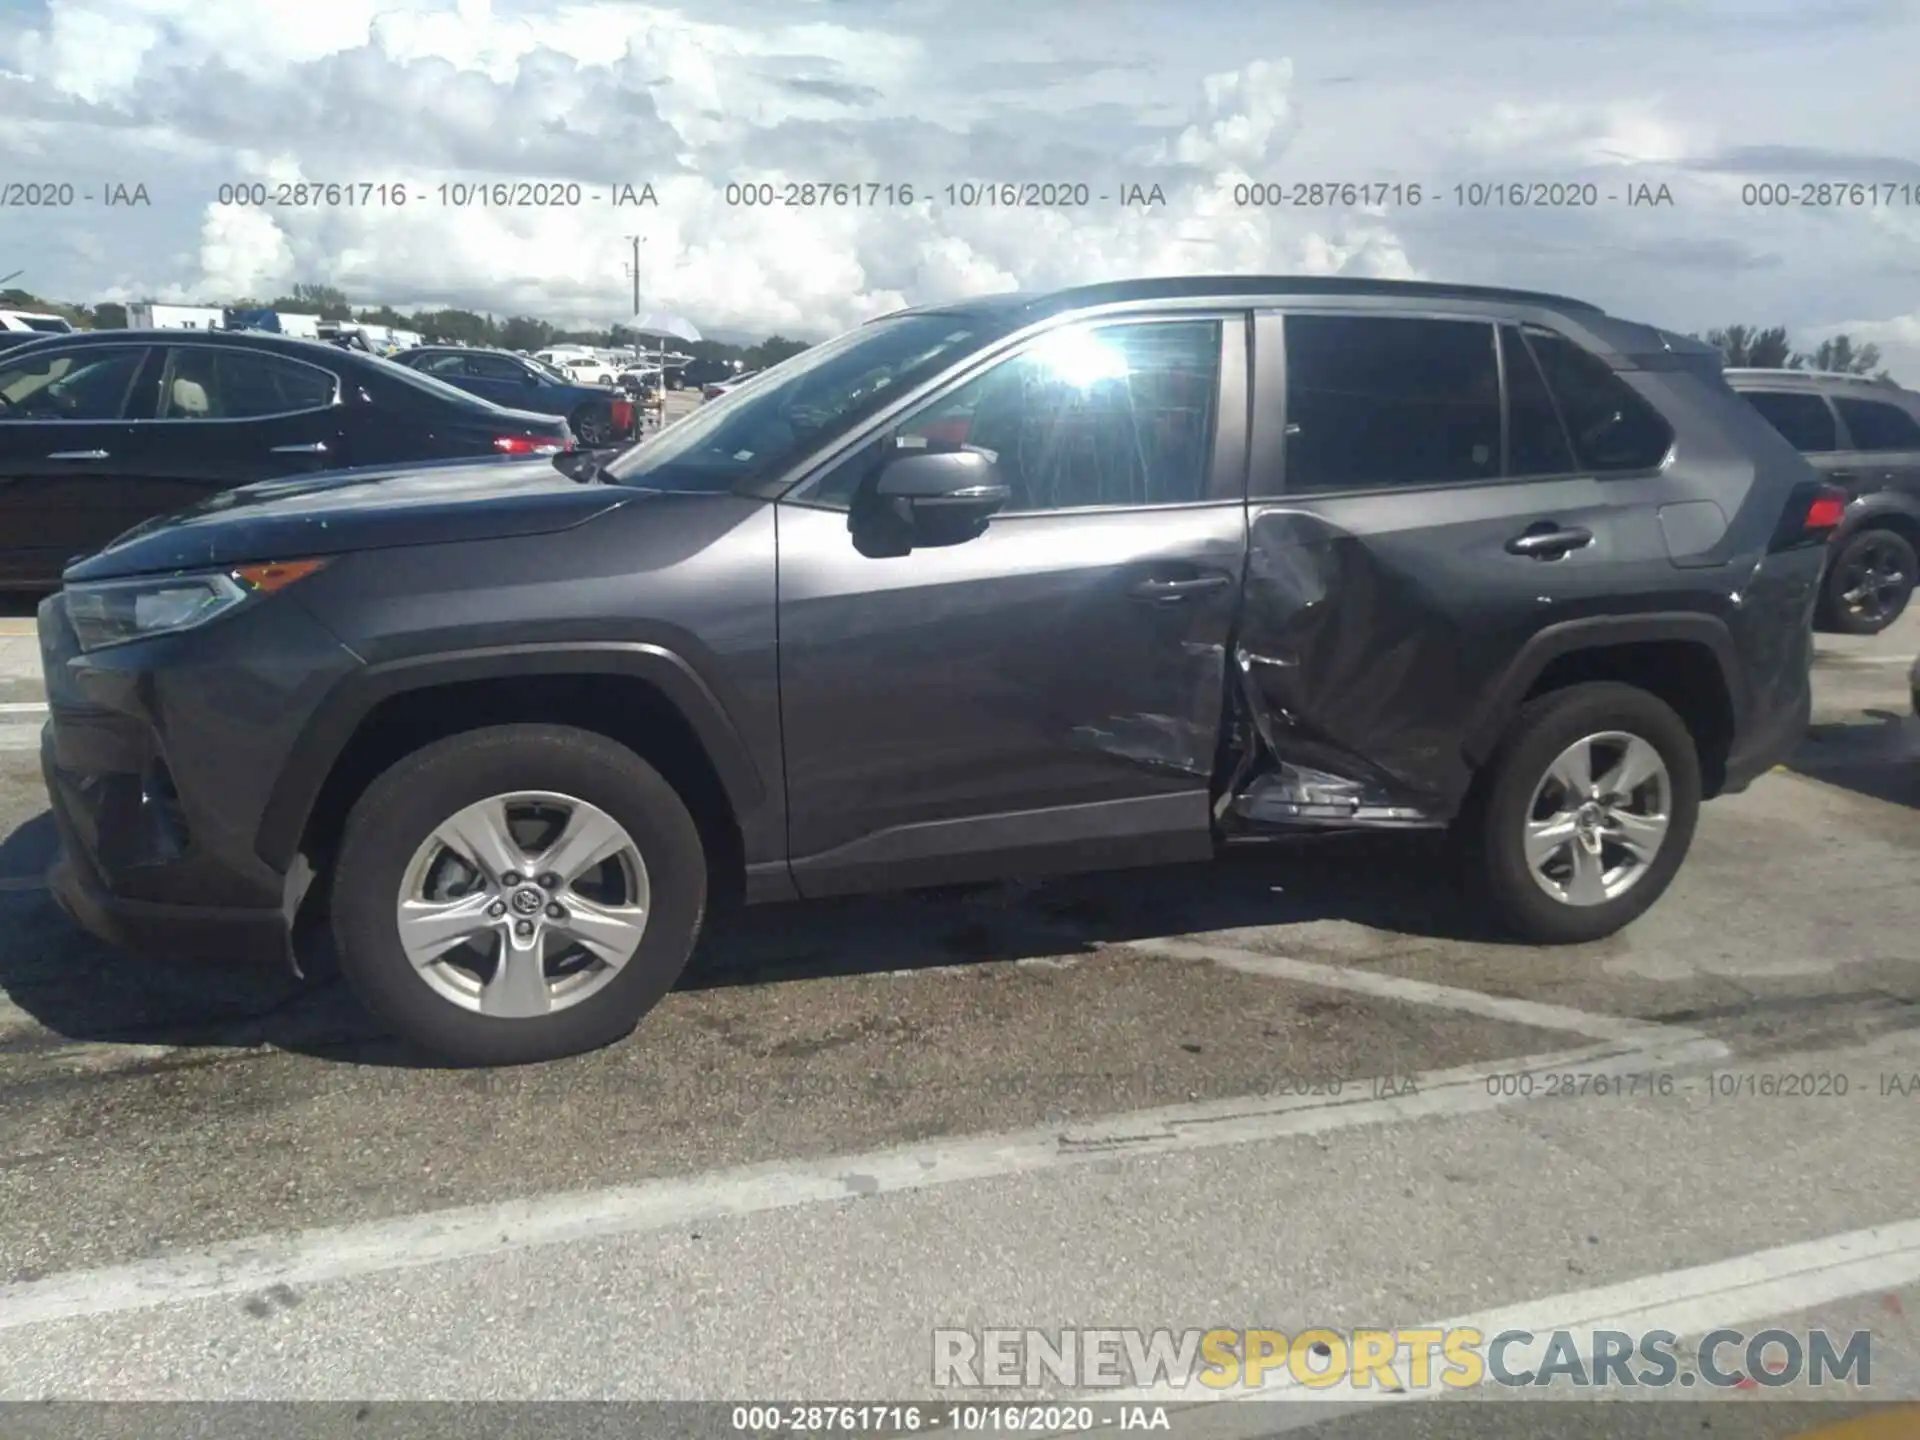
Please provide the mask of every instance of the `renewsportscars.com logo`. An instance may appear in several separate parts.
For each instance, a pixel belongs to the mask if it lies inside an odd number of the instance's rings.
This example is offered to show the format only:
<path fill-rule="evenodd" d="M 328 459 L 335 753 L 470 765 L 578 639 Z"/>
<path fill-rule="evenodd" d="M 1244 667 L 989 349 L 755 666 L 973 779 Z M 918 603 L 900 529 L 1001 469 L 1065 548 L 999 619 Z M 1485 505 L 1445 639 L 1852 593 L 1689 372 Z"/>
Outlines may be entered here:
<path fill-rule="evenodd" d="M 1864 1329 L 1838 1337 L 1824 1330 L 1718 1330 L 1690 1343 L 1670 1331 L 1577 1330 L 1488 1332 L 1459 1327 L 1337 1330 L 1319 1327 L 1290 1334 L 1279 1330 L 945 1329 L 933 1331 L 933 1384 L 944 1389 L 1192 1390 L 1196 1392 L 1246 1390 L 1375 1395 L 1499 1385 L 1580 1392 L 1619 1388 L 1870 1385 L 1872 1336 Z"/>

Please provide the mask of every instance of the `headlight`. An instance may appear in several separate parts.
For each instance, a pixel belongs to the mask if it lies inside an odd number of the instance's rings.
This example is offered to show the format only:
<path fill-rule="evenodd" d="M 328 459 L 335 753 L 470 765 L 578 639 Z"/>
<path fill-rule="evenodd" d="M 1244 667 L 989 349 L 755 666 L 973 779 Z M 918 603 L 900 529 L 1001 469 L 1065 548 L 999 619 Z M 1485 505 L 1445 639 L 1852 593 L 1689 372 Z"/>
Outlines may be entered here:
<path fill-rule="evenodd" d="M 257 598 L 280 589 L 324 567 L 325 559 L 307 559 L 242 566 L 230 570 L 68 585 L 65 591 L 67 613 L 81 649 L 89 652 L 126 641 L 195 628 Z"/>

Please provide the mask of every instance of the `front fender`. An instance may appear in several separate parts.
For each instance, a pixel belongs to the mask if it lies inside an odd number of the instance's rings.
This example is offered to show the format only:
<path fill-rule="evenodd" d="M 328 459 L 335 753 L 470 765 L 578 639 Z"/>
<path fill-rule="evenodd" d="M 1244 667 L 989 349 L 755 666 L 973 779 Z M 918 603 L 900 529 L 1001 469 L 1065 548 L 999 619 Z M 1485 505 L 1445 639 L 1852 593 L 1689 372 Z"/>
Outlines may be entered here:
<path fill-rule="evenodd" d="M 367 665 L 344 678 L 315 711 L 295 742 L 256 833 L 256 852 L 264 862 L 283 872 L 291 865 L 323 787 L 357 729 L 377 705 L 397 695 L 466 681 L 556 675 L 619 675 L 647 681 L 681 712 L 708 754 L 736 815 L 745 815 L 766 798 L 767 786 L 747 743 L 718 697 L 691 664 L 667 646 L 644 642 L 543 642 L 410 657 Z"/>

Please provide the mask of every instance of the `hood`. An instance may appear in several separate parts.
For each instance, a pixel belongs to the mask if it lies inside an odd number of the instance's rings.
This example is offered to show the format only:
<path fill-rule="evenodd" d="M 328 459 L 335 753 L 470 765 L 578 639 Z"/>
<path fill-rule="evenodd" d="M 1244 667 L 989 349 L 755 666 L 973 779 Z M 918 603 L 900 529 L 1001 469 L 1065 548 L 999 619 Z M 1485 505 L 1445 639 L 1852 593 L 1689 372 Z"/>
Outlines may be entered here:
<path fill-rule="evenodd" d="M 505 457 L 344 470 L 259 483 L 222 493 L 185 512 L 148 521 L 66 569 L 67 580 L 82 581 L 417 544 L 510 538 L 569 529 L 638 497 L 640 491 L 600 482 L 574 480 L 543 457 Z"/>

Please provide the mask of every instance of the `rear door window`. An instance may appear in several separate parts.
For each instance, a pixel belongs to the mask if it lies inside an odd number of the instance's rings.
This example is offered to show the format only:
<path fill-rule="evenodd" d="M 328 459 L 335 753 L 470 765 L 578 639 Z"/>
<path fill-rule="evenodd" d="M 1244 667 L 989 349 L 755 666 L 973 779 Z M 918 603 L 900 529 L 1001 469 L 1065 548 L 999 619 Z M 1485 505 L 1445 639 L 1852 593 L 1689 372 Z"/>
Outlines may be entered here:
<path fill-rule="evenodd" d="M 1313 492 L 1470 482 L 1501 477 L 1502 413 L 1494 326 L 1487 322 L 1406 317 L 1291 314 L 1285 318 L 1287 414 L 1286 479 L 1288 491 Z"/>
<path fill-rule="evenodd" d="M 161 418 L 172 420 L 230 420 L 255 419 L 321 409 L 333 404 L 338 392 L 338 381 L 331 372 L 303 362 L 260 351 L 204 346 L 174 347 L 161 388 Z"/>
<path fill-rule="evenodd" d="M 1825 453 L 1838 449 L 1837 428 L 1832 410 L 1822 396 L 1811 392 L 1758 390 L 1740 392 L 1750 405 L 1791 444 L 1802 453 Z"/>

